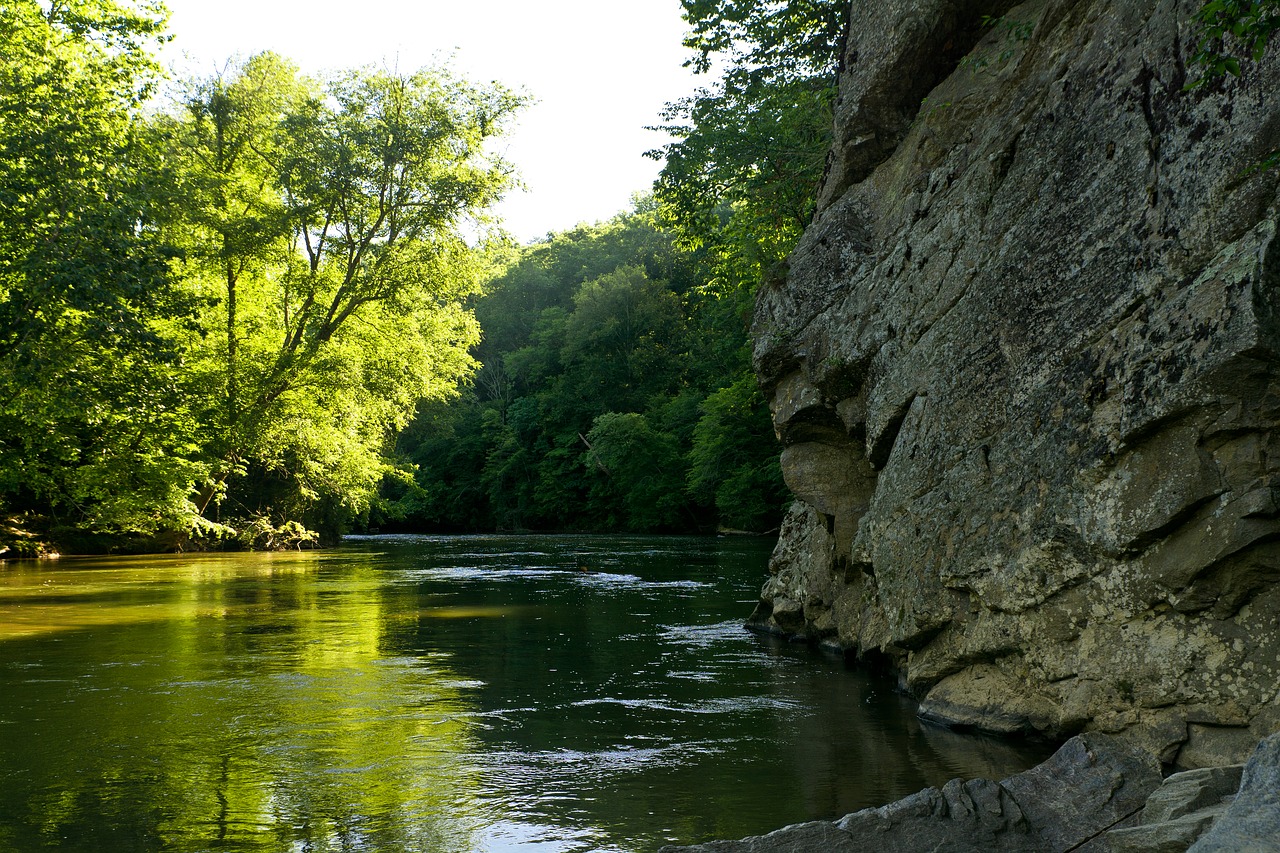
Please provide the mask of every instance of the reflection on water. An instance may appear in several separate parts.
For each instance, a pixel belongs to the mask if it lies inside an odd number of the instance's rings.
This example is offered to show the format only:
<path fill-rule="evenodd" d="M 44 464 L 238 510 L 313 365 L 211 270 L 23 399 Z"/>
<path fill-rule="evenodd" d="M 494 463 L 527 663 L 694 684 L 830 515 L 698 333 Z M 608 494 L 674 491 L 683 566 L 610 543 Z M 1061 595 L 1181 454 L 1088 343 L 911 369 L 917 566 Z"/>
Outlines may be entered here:
<path fill-rule="evenodd" d="M 0 853 L 39 850 L 644 851 L 671 841 L 687 843 L 763 832 L 794 821 L 839 815 L 960 776 L 1003 777 L 1035 762 L 1043 753 L 921 726 L 890 687 L 807 651 L 754 638 L 740 627 L 761 582 L 769 543 L 752 540 L 574 537 L 379 537 L 323 552 L 92 559 L 10 564 L 0 570 Z"/>

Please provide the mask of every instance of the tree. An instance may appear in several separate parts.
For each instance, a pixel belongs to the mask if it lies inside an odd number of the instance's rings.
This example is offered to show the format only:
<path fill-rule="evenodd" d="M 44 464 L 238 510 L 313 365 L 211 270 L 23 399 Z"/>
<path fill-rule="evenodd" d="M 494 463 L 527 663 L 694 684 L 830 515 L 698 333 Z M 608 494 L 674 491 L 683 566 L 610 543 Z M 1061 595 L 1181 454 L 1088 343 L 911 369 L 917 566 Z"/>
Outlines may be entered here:
<path fill-rule="evenodd" d="M 134 9 L 108 0 L 14 1 L 0 6 L 0 509 L 99 534 L 146 534 L 187 523 L 194 515 L 187 495 L 203 469 L 192 442 L 192 423 L 182 412 L 178 382 L 180 350 L 171 332 L 197 308 L 171 280 L 169 263 L 172 253 L 155 226 L 158 199 L 156 165 L 141 133 L 140 108 L 153 91 L 158 69 L 147 50 L 164 39 L 162 7 L 147 2 Z"/>
<path fill-rule="evenodd" d="M 566 390 L 598 413 L 609 411 L 642 411 L 655 396 L 676 393 L 684 377 L 687 347 L 684 335 L 683 304 L 664 282 L 649 279 L 639 267 L 624 266 L 582 285 L 574 296 L 574 309 L 566 324 L 561 359 L 565 366 Z"/>
<path fill-rule="evenodd" d="M 218 403 L 209 410 L 209 447 L 218 460 L 215 478 L 201 496 L 202 509 L 227 499 L 234 515 L 306 516 L 329 529 L 365 509 L 390 463 L 384 454 L 390 433 L 406 424 L 419 400 L 447 397 L 474 365 L 466 351 L 478 338 L 477 324 L 461 304 L 477 285 L 476 257 L 462 238 L 463 225 L 476 220 L 510 183 L 510 169 L 482 147 L 519 107 L 522 99 L 497 85 L 480 89 L 441 69 L 403 76 L 383 71 L 348 72 L 321 88 L 269 53 L 255 57 L 233 73 L 192 88 L 185 110 L 166 122 L 171 148 L 195 203 L 175 217 L 169 228 L 190 235 L 187 275 L 197 289 L 216 299 L 217 334 L 190 340 Z"/>
<path fill-rule="evenodd" d="M 1199 88 L 1227 74 L 1238 76 L 1242 73 L 1241 56 L 1256 62 L 1262 58 L 1272 36 L 1280 30 L 1280 0 L 1211 0 L 1198 11 L 1196 19 L 1200 27 L 1200 41 L 1191 63 L 1200 66 L 1202 72 L 1200 77 L 1188 84 L 1187 89 Z M 1260 160 L 1252 169 L 1268 169 L 1280 166 L 1280 146 Z"/>
<path fill-rule="evenodd" d="M 715 506 L 722 525 L 735 529 L 761 531 L 775 525 L 787 500 L 769 411 L 753 377 L 745 374 L 732 384 L 709 395 L 701 404 L 702 416 L 696 425 L 689 457 L 688 489 L 695 499 Z"/>
<path fill-rule="evenodd" d="M 686 19 L 692 27 L 684 44 L 697 52 L 688 64 L 700 73 L 709 73 L 719 61 L 725 68 L 720 81 L 666 108 L 664 129 L 677 140 L 649 155 L 665 161 L 655 189 L 664 218 L 689 246 L 705 246 L 716 256 L 720 287 L 752 289 L 766 268 L 785 257 L 812 215 L 814 200 L 830 142 L 839 50 L 843 42 L 847 4 L 838 0 L 773 0 L 764 4 L 724 0 L 683 0 Z"/>
<path fill-rule="evenodd" d="M 650 202 L 639 199 L 636 210 L 595 226 L 581 226 L 522 249 L 476 300 L 476 314 L 485 324 L 486 343 L 477 349 L 486 363 L 473 386 L 456 405 L 426 407 L 402 437 L 401 450 L 419 466 L 418 493 L 395 484 L 384 492 L 407 508 L 399 524 L 437 529 L 706 530 L 719 521 L 727 526 L 759 528 L 758 516 L 780 514 L 783 497 L 768 413 L 750 375 L 742 290 L 727 295 L 705 284 L 709 273 L 702 252 L 677 249 L 673 234 L 660 230 Z M 702 466 L 695 482 L 690 464 Z"/>
<path fill-rule="evenodd" d="M 1203 77 L 1189 85 L 1196 87 L 1224 74 L 1241 75 L 1240 54 L 1256 62 L 1261 59 L 1273 34 L 1280 30 L 1280 0 L 1209 0 L 1197 13 L 1196 20 L 1200 27 L 1200 43 L 1192 61 L 1203 69 Z M 1239 49 L 1239 54 L 1229 49 L 1224 40 L 1230 38 Z"/>
<path fill-rule="evenodd" d="M 608 412 L 596 418 L 586 438 L 585 465 L 598 471 L 592 491 L 597 502 L 603 505 L 610 526 L 636 531 L 670 530 L 682 524 L 681 511 L 685 505 L 683 484 L 684 464 L 679 448 L 671 435 L 653 429 L 644 416 L 636 413 Z"/>
<path fill-rule="evenodd" d="M 570 308 L 575 291 L 584 282 L 596 279 L 626 265 L 639 266 L 649 278 L 668 282 L 674 291 L 681 294 L 694 285 L 691 265 L 672 250 L 673 235 L 656 227 L 654 201 L 648 196 L 635 198 L 635 210 L 617 216 L 607 222 L 580 226 L 523 248 L 487 286 L 485 297 L 476 303 L 477 317 L 484 330 L 484 341 L 476 352 L 483 360 L 491 352 L 511 352 L 525 345 L 541 312 L 548 307 Z"/>
<path fill-rule="evenodd" d="M 222 383 L 224 411 L 210 414 L 221 427 L 225 444 L 234 446 L 243 410 L 242 387 L 244 381 L 241 348 L 245 332 L 241 309 L 241 279 L 268 276 L 286 260 L 284 251 L 291 228 L 291 212 L 280 190 L 278 164 L 286 154 L 278 125 L 292 112 L 304 108 L 311 93 L 294 65 L 266 52 L 251 58 L 241 67 L 190 85 L 180 115 L 159 123 L 158 132 L 165 138 L 174 169 L 174 219 L 182 225 L 174 230 L 173 239 L 184 242 L 190 270 L 204 272 L 218 281 L 201 282 L 202 289 L 207 285 L 221 311 L 221 342 L 224 352 L 216 380 Z"/>

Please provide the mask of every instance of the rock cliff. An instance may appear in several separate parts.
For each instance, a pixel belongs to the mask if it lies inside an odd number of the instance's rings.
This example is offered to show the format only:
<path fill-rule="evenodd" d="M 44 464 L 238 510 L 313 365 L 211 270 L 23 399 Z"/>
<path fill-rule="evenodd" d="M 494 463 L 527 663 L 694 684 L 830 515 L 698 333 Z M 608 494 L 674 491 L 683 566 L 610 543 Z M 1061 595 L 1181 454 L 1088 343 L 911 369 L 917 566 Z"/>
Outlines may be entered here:
<path fill-rule="evenodd" d="M 888 660 L 928 717 L 998 732 L 1114 732 L 1183 767 L 1236 763 L 1280 723 L 1280 313 L 1279 170 L 1250 170 L 1280 143 L 1280 43 L 1236 77 L 1187 92 L 1200 3 L 1174 0 L 887 0 L 853 3 L 832 157 L 814 221 L 789 261 L 761 287 L 755 318 L 755 365 L 772 404 L 788 484 L 799 499 L 786 518 L 752 625 Z"/>

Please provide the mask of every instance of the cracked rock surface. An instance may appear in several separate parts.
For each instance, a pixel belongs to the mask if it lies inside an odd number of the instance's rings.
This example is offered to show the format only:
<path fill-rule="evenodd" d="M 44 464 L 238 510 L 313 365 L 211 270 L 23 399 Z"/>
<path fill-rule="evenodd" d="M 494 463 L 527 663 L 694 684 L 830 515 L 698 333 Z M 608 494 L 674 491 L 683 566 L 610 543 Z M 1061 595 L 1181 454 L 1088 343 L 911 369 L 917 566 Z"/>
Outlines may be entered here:
<path fill-rule="evenodd" d="M 1240 788 L 1243 764 L 1225 767 L 1201 768 L 1172 775 L 1151 795 L 1134 825 L 1108 832 L 1111 853 L 1183 853 L 1221 817 Z"/>
<path fill-rule="evenodd" d="M 836 117 L 836 141 L 816 216 L 782 274 L 761 287 L 754 322 L 756 368 L 772 404 L 788 483 L 799 499 L 786 518 L 752 625 L 888 660 L 930 719 L 997 732 L 1115 732 L 1169 763 L 1189 768 L 1242 762 L 1260 738 L 1280 728 L 1280 245 L 1277 235 L 1280 170 L 1250 171 L 1280 140 L 1280 38 L 1241 75 L 1188 92 L 1198 0 L 885 0 L 855 4 Z M 1017 24 L 983 29 L 983 15 Z"/>
<path fill-rule="evenodd" d="M 1238 794 L 1231 801 L 1222 817 L 1190 849 L 1190 853 L 1277 853 L 1280 849 L 1280 733 L 1265 739 L 1253 752 L 1243 770 L 1243 777 Z"/>

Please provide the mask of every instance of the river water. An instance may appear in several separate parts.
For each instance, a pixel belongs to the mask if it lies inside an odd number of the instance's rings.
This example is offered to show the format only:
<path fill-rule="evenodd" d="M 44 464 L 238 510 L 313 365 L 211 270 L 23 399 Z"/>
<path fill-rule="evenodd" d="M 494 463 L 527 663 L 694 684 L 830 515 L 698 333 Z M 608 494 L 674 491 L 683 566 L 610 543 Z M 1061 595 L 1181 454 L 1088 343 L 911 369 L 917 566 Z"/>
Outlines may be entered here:
<path fill-rule="evenodd" d="M 758 638 L 741 628 L 764 578 L 770 542 L 752 539 L 486 536 L 422 537 L 359 538 L 331 551 L 80 559 L 0 565 L 0 853 L 54 849 L 72 851 L 650 851 L 666 843 L 738 837 L 887 802 L 956 776 L 999 778 L 1034 764 L 1047 752 L 921 725 L 892 687 L 811 650 Z"/>

